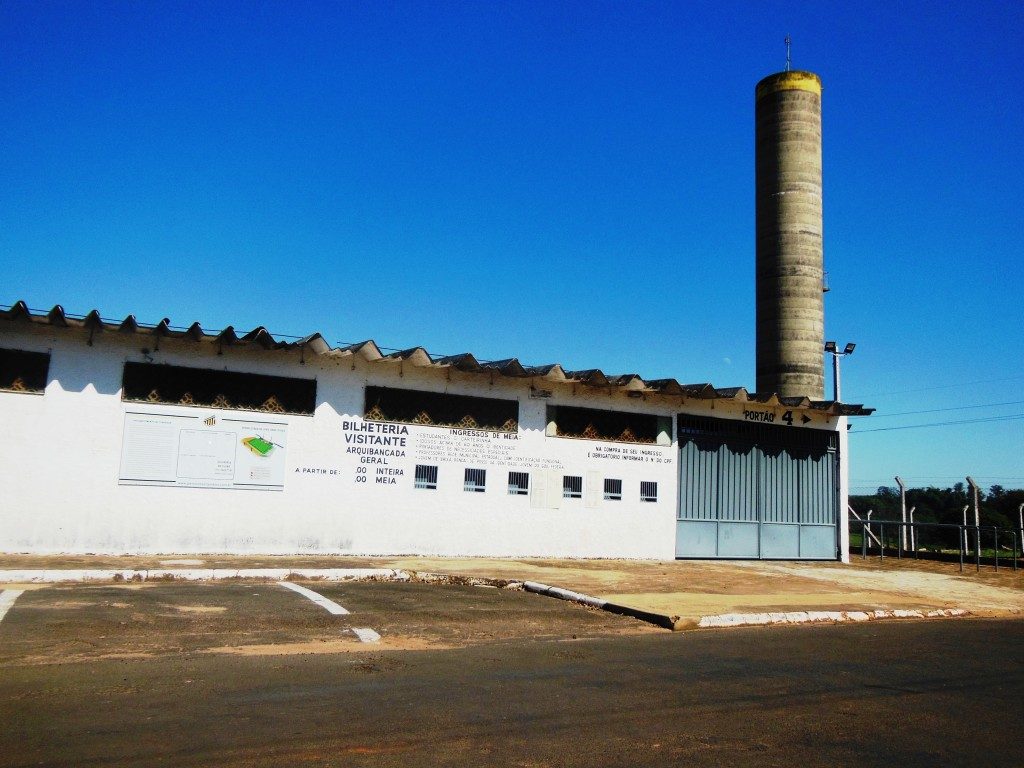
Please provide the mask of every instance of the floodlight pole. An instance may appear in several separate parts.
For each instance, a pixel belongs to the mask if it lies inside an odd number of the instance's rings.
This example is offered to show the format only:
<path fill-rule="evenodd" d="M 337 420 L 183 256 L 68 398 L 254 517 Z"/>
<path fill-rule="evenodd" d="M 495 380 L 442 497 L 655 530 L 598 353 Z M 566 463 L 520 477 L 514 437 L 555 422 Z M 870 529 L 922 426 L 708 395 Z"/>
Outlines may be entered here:
<path fill-rule="evenodd" d="M 852 354 L 856 345 L 855 343 L 847 343 L 842 351 L 839 351 L 836 342 L 832 341 L 826 341 L 824 347 L 824 352 L 832 355 L 833 359 L 833 398 L 835 402 L 841 402 L 840 358 Z"/>
<path fill-rule="evenodd" d="M 848 505 L 849 482 L 848 427 L 846 415 L 839 415 L 836 420 L 838 450 L 834 458 L 837 475 L 836 489 L 838 493 L 839 510 L 842 510 L 844 505 Z M 823 352 L 833 354 L 833 403 L 841 403 L 840 363 L 838 357 L 852 354 L 856 345 L 848 342 L 843 351 L 839 351 L 835 341 L 825 341 Z M 849 562 L 848 551 L 848 517 L 843 513 L 844 522 L 841 527 L 839 537 L 841 548 L 841 559 L 845 562 Z"/>
<path fill-rule="evenodd" d="M 836 353 L 833 353 L 833 364 L 834 400 L 841 403 L 840 363 L 840 355 Z"/>

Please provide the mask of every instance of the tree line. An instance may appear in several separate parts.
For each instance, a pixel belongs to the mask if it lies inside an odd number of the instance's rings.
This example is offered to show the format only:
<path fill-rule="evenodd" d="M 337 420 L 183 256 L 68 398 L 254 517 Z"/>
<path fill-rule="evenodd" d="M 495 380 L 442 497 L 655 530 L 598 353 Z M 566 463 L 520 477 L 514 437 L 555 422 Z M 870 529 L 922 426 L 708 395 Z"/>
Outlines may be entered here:
<path fill-rule="evenodd" d="M 974 524 L 972 491 L 962 483 L 957 483 L 948 488 L 911 488 L 906 490 L 906 506 L 908 511 L 914 506 L 914 522 L 929 523 L 961 524 L 963 520 L 963 507 L 969 506 L 967 517 L 969 526 Z M 992 485 L 989 491 L 979 491 L 979 516 L 981 526 L 994 526 L 1009 530 L 1017 530 L 1019 526 L 1018 506 L 1024 502 L 1024 489 L 1008 490 L 999 485 Z M 850 505 L 864 519 L 869 510 L 873 510 L 872 520 L 900 520 L 901 510 L 899 488 L 882 486 L 871 495 L 851 495 L 849 499 Z M 922 534 L 922 542 L 928 541 L 947 546 L 956 546 L 957 534 L 951 530 L 934 530 Z"/>

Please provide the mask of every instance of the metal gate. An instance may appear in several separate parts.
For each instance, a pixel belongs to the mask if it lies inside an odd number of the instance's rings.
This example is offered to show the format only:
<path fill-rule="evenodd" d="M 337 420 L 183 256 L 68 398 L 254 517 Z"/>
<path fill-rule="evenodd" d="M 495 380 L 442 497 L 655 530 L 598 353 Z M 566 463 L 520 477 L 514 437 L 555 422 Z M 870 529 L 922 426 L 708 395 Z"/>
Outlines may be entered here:
<path fill-rule="evenodd" d="M 836 559 L 838 555 L 837 432 L 682 415 L 678 419 L 680 486 L 676 539 L 676 557 L 690 558 Z"/>

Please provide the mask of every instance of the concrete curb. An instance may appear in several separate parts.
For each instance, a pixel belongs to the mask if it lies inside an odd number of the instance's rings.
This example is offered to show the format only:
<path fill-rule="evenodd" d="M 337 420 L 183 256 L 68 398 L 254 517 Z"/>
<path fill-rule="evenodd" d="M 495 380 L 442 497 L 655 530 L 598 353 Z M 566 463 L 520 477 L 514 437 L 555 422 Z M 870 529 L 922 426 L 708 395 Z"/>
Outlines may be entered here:
<path fill-rule="evenodd" d="M 33 569 L 0 569 L 0 584 L 46 584 L 100 582 L 126 583 L 140 583 L 150 581 L 169 582 L 174 581 L 261 580 L 283 581 L 302 579 L 313 581 L 377 581 L 431 583 L 510 589 L 522 589 L 522 581 L 386 568 L 337 568 L 333 569 L 313 568 L 250 568 L 246 569 Z"/>
<path fill-rule="evenodd" d="M 286 580 L 290 577 L 330 581 L 371 580 L 410 581 L 414 575 L 405 570 L 380 568 L 309 569 L 274 569 L 250 568 L 246 569 L 62 569 L 44 570 L 0 570 L 0 583 L 55 583 L 105 582 L 185 581 L 206 581 L 236 579 Z"/>
<path fill-rule="evenodd" d="M 928 611 L 899 609 L 866 611 L 806 611 L 747 614 L 735 613 L 703 616 L 697 619 L 674 616 L 645 611 L 609 602 L 603 599 L 540 583 L 523 581 L 523 588 L 531 592 L 574 602 L 591 607 L 634 618 L 676 631 L 701 629 L 790 624 L 857 622 L 884 619 L 908 618 L 919 619 L 970 616 L 970 612 L 963 609 L 937 609 Z"/>
<path fill-rule="evenodd" d="M 523 581 L 523 588 L 527 591 L 577 603 L 616 614 L 631 617 L 669 629 L 675 629 L 678 618 L 634 608 L 610 602 L 603 599 L 564 589 L 530 581 Z"/>
<path fill-rule="evenodd" d="M 0 570 L 0 584 L 48 584 L 93 582 L 204 581 L 253 579 L 282 581 L 295 578 L 324 581 L 391 581 L 454 584 L 524 590 L 632 618 L 675 631 L 784 624 L 859 622 L 883 619 L 911 618 L 916 619 L 959 617 L 973 615 L 965 609 L 844 611 L 809 611 L 723 614 L 686 618 L 646 611 L 566 589 L 531 581 L 519 581 L 381 568 L 289 569 L 250 568 L 244 569 L 14 569 Z"/>
<path fill-rule="evenodd" d="M 814 611 L 776 612 L 752 614 L 726 614 L 703 616 L 694 624 L 695 628 L 718 628 L 783 624 L 861 622 L 882 619 L 907 618 L 919 619 L 967 616 L 969 612 L 963 609 L 939 609 L 926 611 L 894 609 L 890 610 L 858 611 Z"/>

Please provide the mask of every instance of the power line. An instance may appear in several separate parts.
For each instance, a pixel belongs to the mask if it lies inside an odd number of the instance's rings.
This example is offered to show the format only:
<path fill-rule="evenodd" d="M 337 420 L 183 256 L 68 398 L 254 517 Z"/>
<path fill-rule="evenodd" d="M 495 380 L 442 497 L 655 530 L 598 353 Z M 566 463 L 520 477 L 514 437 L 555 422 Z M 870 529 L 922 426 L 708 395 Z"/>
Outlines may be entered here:
<path fill-rule="evenodd" d="M 988 422 L 997 422 L 1024 419 L 1024 414 L 1001 416 L 984 418 L 920 424 L 878 428 L 878 429 L 856 430 L 849 432 L 852 435 L 864 434 L 874 432 L 889 431 L 920 428 L 968 424 Z"/>
<path fill-rule="evenodd" d="M 995 407 L 1013 405 L 1024 403 L 1024 401 L 1010 401 L 1006 402 L 986 404 L 972 405 L 933 409 L 904 412 L 877 414 L 872 414 L 872 419 L 908 415 L 913 415 L 951 411 Z"/>

